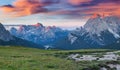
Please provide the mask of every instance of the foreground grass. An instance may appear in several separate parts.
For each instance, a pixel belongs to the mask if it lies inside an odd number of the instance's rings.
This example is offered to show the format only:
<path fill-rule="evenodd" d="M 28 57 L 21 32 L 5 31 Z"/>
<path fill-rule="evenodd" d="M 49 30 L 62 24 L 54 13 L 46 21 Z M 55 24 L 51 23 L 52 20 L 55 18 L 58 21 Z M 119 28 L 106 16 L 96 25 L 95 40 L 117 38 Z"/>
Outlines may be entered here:
<path fill-rule="evenodd" d="M 97 49 L 89 50 L 73 50 L 69 51 L 51 50 L 43 50 L 32 48 L 16 47 L 0 47 L 0 70 L 82 70 L 82 68 L 84 68 L 88 66 L 94 66 L 101 62 L 99 62 L 93 61 L 95 62 L 88 62 L 82 61 L 84 62 L 79 62 L 77 63 L 71 60 L 68 60 L 66 59 L 67 55 L 71 54 L 80 53 L 80 54 L 89 53 L 101 52 L 112 51 L 110 50 Z"/>

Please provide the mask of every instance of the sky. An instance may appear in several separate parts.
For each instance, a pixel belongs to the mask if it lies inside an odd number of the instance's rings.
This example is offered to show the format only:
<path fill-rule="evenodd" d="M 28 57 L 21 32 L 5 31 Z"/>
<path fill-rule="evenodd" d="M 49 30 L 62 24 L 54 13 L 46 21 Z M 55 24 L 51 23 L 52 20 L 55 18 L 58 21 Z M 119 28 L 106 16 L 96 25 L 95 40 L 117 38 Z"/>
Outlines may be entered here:
<path fill-rule="evenodd" d="M 107 16 L 112 15 L 119 16 L 120 14 L 120 0 L 0 0 L 0 22 L 4 24 L 26 24 L 24 25 L 34 24 L 38 22 L 43 24 L 44 25 L 49 26 L 49 25 L 51 26 L 56 25 L 54 26 L 59 26 L 67 28 L 69 28 L 83 26 L 89 18 L 93 17 L 97 14 L 98 14 L 102 16 Z"/>

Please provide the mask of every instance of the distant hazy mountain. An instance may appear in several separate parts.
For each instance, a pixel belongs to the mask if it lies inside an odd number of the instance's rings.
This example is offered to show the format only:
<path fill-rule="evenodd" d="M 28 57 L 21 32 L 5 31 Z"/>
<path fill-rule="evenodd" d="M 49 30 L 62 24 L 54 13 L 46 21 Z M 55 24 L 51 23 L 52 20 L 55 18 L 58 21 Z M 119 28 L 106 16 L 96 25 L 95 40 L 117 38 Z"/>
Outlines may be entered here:
<path fill-rule="evenodd" d="M 95 15 L 97 16 L 93 18 L 92 16 L 83 27 L 79 28 L 78 28 L 69 34 L 68 37 L 64 38 L 65 39 L 62 39 L 56 43 L 57 48 L 62 49 L 73 49 L 88 48 L 103 48 L 103 46 L 109 45 L 114 43 L 117 42 L 120 37 L 120 17 L 114 16 L 108 16 L 104 17 L 99 15 Z"/>
<path fill-rule="evenodd" d="M 34 25 L 21 25 L 18 29 L 14 28 L 14 27 L 10 29 L 10 33 L 15 36 L 19 38 L 25 39 L 26 40 L 31 41 L 38 44 L 47 45 L 52 45 L 53 44 L 58 40 L 68 35 L 68 31 L 64 30 L 61 29 L 61 28 L 54 26 L 44 26 L 40 23 L 38 23 Z"/>
<path fill-rule="evenodd" d="M 42 48 L 43 48 L 43 46 L 33 43 L 29 41 L 24 40 L 13 36 L 9 33 L 9 30 L 8 32 L 0 22 L 0 45 L 5 45 L 10 46 L 8 45 L 19 46 L 31 47 Z"/>

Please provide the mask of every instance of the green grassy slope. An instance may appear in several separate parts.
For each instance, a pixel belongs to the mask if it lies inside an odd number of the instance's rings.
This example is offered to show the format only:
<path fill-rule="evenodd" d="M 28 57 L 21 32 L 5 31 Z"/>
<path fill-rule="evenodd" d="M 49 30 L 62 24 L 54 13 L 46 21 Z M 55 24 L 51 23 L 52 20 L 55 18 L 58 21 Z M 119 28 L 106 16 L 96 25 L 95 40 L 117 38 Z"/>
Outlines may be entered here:
<path fill-rule="evenodd" d="M 99 50 L 101 49 L 97 50 L 78 50 L 66 51 L 50 50 L 42 50 L 33 48 L 17 47 L 9 47 L 5 46 L 7 47 L 0 47 L 0 70 L 80 70 L 84 67 L 93 65 L 93 66 L 97 64 L 99 62 L 81 62 L 77 63 L 71 60 L 67 60 L 67 59 L 63 57 L 65 57 L 69 54 L 74 53 L 88 53 L 97 52 L 101 52 L 110 51 L 108 50 L 101 50 L 103 49 Z"/>

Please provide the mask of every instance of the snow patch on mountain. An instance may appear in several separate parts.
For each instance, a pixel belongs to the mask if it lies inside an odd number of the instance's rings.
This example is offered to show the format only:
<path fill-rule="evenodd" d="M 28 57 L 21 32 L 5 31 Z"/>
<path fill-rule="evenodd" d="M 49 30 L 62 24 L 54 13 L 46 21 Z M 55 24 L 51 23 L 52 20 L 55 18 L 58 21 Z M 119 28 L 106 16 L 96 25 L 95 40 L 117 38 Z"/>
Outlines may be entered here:
<path fill-rule="evenodd" d="M 120 38 L 119 34 L 115 33 L 112 29 L 108 28 L 109 32 L 111 32 L 114 36 L 114 37 L 118 39 L 119 38 Z"/>
<path fill-rule="evenodd" d="M 116 22 L 118 22 L 118 20 L 112 19 L 110 19 L 110 17 L 106 17 L 102 18 L 99 16 L 95 18 L 90 18 L 84 26 L 84 27 L 87 32 L 93 34 L 91 35 L 95 34 L 99 36 L 101 36 L 101 32 L 108 30 L 111 34 L 113 34 L 115 38 L 120 38 L 119 34 L 117 33 L 118 31 L 117 27 L 118 29 L 117 25 L 118 26 Z M 108 21 L 109 19 L 111 22 L 110 24 Z M 116 21 L 114 23 L 111 21 Z M 110 16 L 112 17 L 114 16 Z M 117 18 L 116 17 L 116 19 L 117 19 Z M 119 21 L 119 23 L 120 23 L 120 22 Z"/>
<path fill-rule="evenodd" d="M 18 29 L 12 28 L 11 27 L 10 33 L 15 36 L 26 40 L 34 42 L 34 43 L 46 45 L 54 43 L 55 41 L 59 39 L 68 35 L 68 31 L 64 30 L 61 29 L 61 28 L 54 26 L 45 26 L 40 23 L 36 23 L 38 24 L 30 25 L 21 25 Z"/>
<path fill-rule="evenodd" d="M 68 36 L 68 41 L 69 39 L 72 45 L 77 39 L 77 37 L 70 34 Z"/>
<path fill-rule="evenodd" d="M 102 15 L 102 17 L 99 15 L 95 15 L 95 16 L 89 19 L 88 20 L 84 26 L 79 28 L 76 28 L 76 30 L 72 31 L 71 32 L 68 36 L 68 39 L 69 45 L 74 46 L 74 44 L 76 48 L 76 45 L 80 45 L 80 49 L 82 47 L 87 47 L 85 46 L 84 45 L 84 43 L 82 46 L 82 44 L 84 41 L 86 45 L 90 46 L 95 48 L 96 46 L 97 48 L 100 47 L 105 46 L 111 44 L 115 42 L 117 42 L 117 41 L 120 37 L 120 18 L 116 16 L 105 16 L 103 17 Z"/>

